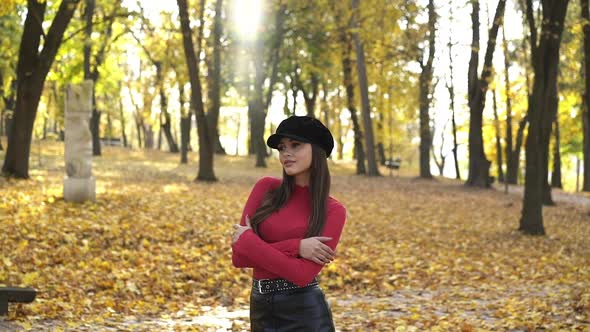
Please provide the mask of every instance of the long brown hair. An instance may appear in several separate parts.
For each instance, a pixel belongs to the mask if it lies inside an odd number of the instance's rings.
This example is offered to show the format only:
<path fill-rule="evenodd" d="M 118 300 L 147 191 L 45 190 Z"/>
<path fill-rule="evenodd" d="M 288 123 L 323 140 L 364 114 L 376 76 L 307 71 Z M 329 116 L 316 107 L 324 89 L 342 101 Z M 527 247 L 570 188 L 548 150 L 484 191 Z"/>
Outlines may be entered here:
<path fill-rule="evenodd" d="M 312 149 L 312 159 L 310 169 L 310 173 L 309 186 L 311 202 L 311 212 L 305 237 L 320 236 L 326 221 L 327 207 L 327 203 L 329 196 L 331 181 L 330 173 L 328 167 L 326 153 L 323 149 L 311 143 Z M 273 190 L 267 192 L 260 206 L 256 211 L 250 220 L 253 231 L 260 236 L 259 229 L 259 225 L 273 213 L 283 207 L 289 199 L 295 187 L 295 180 L 293 176 L 288 176 L 283 168 L 283 180 L 280 186 Z"/>

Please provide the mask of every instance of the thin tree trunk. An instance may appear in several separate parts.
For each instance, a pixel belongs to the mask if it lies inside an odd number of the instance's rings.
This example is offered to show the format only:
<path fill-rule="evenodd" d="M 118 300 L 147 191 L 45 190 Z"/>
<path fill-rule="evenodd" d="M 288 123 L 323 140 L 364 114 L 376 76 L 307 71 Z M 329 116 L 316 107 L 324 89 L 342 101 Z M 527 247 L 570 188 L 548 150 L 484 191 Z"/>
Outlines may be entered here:
<path fill-rule="evenodd" d="M 181 138 L 181 163 L 184 164 L 188 163 L 188 148 L 190 141 L 190 132 L 191 112 L 187 112 L 184 107 L 185 100 L 184 97 L 184 84 L 179 81 L 178 84 L 179 93 L 180 115 L 181 120 L 180 124 Z"/>
<path fill-rule="evenodd" d="M 305 106 L 306 106 L 307 116 L 316 117 L 315 112 L 315 107 L 319 89 L 319 84 L 320 80 L 316 72 L 312 72 L 310 76 L 311 91 L 307 91 L 301 81 L 299 76 L 295 70 L 295 81 L 298 87 L 298 90 L 301 91 L 304 98 Z"/>
<path fill-rule="evenodd" d="M 4 102 L 4 106 L 0 111 L 0 151 L 3 150 L 2 141 L 1 137 L 2 138 L 5 134 L 4 126 L 5 120 L 6 99 L 4 96 L 4 82 L 2 73 L 0 70 L 0 98 L 2 98 Z"/>
<path fill-rule="evenodd" d="M 547 187 L 548 145 L 551 132 L 551 125 L 555 116 L 556 96 L 557 77 L 559 58 L 559 50 L 564 23 L 568 0 L 553 1 L 543 0 L 543 18 L 541 38 L 538 47 L 531 47 L 535 50 L 533 54 L 534 83 L 528 111 L 529 127 L 526 144 L 526 172 L 523 204 L 519 230 L 526 234 L 539 235 L 545 234 L 542 211 L 544 189 Z"/>
<path fill-rule="evenodd" d="M 581 0 L 581 16 L 584 23 L 583 27 L 584 39 L 584 63 L 585 91 L 583 95 L 583 105 L 584 103 L 582 119 L 583 117 L 583 153 L 584 162 L 583 185 L 582 190 L 590 193 L 590 15 L 589 0 Z"/>
<path fill-rule="evenodd" d="M 516 172 L 511 172 L 511 170 L 518 169 L 518 160 L 515 160 L 515 156 L 513 152 L 513 135 L 512 120 L 513 122 L 512 114 L 511 87 L 509 75 L 509 65 L 510 67 L 508 48 L 508 44 L 506 39 L 505 26 L 503 26 L 502 42 L 504 59 L 504 71 L 506 102 L 506 132 L 505 136 L 506 142 L 505 151 L 506 159 L 506 171 L 507 175 L 505 179 L 507 183 L 516 184 Z"/>
<path fill-rule="evenodd" d="M 551 187 L 558 188 L 563 188 L 562 182 L 561 167 L 560 141 L 559 118 L 560 117 L 556 117 L 554 122 L 555 126 L 555 136 L 553 156 L 553 171 L 551 175 Z"/>
<path fill-rule="evenodd" d="M 207 117 L 209 121 L 210 135 L 210 140 L 214 145 L 214 150 L 216 154 L 226 155 L 226 153 L 220 142 L 220 139 L 218 129 L 218 122 L 221 103 L 220 93 L 221 85 L 221 40 L 223 31 L 222 30 L 222 0 L 217 0 L 215 7 L 215 15 L 213 35 L 213 53 L 212 66 L 209 66 L 209 75 L 210 79 L 209 94 L 210 108 Z"/>
<path fill-rule="evenodd" d="M 452 56 L 451 47 L 449 43 L 450 68 L 450 83 L 447 87 L 449 92 L 451 113 L 452 118 L 451 119 L 452 123 L 453 143 L 453 147 L 452 151 L 454 160 L 454 164 L 456 175 L 456 179 L 461 179 L 458 157 L 458 151 L 457 128 L 455 110 L 455 104 L 454 99 L 455 95 L 454 90 L 453 73 Z"/>
<path fill-rule="evenodd" d="M 266 162 L 266 158 L 268 154 L 264 138 L 265 124 L 268 107 L 270 106 L 274 85 L 277 79 L 278 69 L 278 64 L 280 60 L 279 53 L 283 40 L 285 19 L 286 19 L 287 8 L 285 4 L 281 4 L 277 10 L 275 17 L 275 32 L 270 51 L 270 56 L 266 63 L 270 71 L 269 79 L 270 83 L 265 96 L 264 91 L 264 83 L 266 79 L 266 67 L 264 61 L 264 41 L 260 35 L 255 42 L 254 69 L 254 94 L 250 100 L 249 105 L 251 120 L 251 142 L 256 154 L 256 162 L 255 167 L 267 167 Z"/>
<path fill-rule="evenodd" d="M 419 96 L 420 138 L 420 177 L 429 179 L 432 178 L 430 167 L 430 154 L 432 142 L 432 133 L 430 129 L 430 117 L 429 113 L 430 109 L 433 71 L 433 64 L 435 52 L 435 32 L 436 16 L 433 0 L 429 0 L 428 7 L 428 14 L 429 18 L 428 25 L 429 34 L 428 41 L 428 57 L 425 64 L 422 59 L 418 60 L 422 70 L 419 77 Z"/>
<path fill-rule="evenodd" d="M 123 143 L 124 148 L 128 147 L 127 137 L 126 132 L 126 123 L 123 104 L 122 95 L 121 97 L 122 89 L 122 85 L 123 84 L 119 83 L 119 114 L 121 125 L 121 131 Z"/>
<path fill-rule="evenodd" d="M 368 84 L 366 71 L 365 60 L 363 45 L 360 40 L 359 32 L 354 32 L 352 33 L 356 51 L 357 67 L 361 98 L 361 103 L 363 110 L 363 122 L 365 130 L 365 138 L 368 170 L 367 175 L 370 176 L 380 176 L 375 157 L 375 147 L 371 116 L 371 111 L 368 92 Z M 360 25 L 357 20 L 356 16 L 359 16 L 355 13 L 358 11 L 359 0 L 352 0 L 352 4 L 354 27 L 358 29 Z"/>
<path fill-rule="evenodd" d="M 160 128 L 158 148 L 159 150 L 161 148 L 161 144 L 162 130 L 169 146 L 169 152 L 174 153 L 178 153 L 179 151 L 177 143 L 175 141 L 171 131 L 172 128 L 170 115 L 167 109 L 168 104 L 166 95 L 164 90 L 164 86 L 162 74 L 162 62 L 157 61 L 155 62 L 156 70 L 156 77 L 157 81 L 156 83 L 159 89 L 160 99 L 160 107 L 161 111 L 160 116 Z"/>
<path fill-rule="evenodd" d="M 490 187 L 489 169 L 492 162 L 487 160 L 484 149 L 483 135 L 482 131 L 483 121 L 483 111 L 485 107 L 485 98 L 492 75 L 493 71 L 492 63 L 498 29 L 501 24 L 503 19 L 506 0 L 499 0 L 496 10 L 493 23 L 489 33 L 488 43 L 484 59 L 484 63 L 480 79 L 477 76 L 479 45 L 479 1 L 474 0 L 472 16 L 473 33 L 471 59 L 469 64 L 468 89 L 470 113 L 469 142 L 469 176 L 465 184 L 472 186 L 485 187 Z"/>
<path fill-rule="evenodd" d="M 34 123 L 41 94 L 46 77 L 62 41 L 64 33 L 77 7 L 79 1 L 73 0 L 61 2 L 47 33 L 45 34 L 40 23 L 45 16 L 46 2 L 29 1 L 27 15 L 24 23 L 17 67 L 17 82 L 16 104 L 13 121 L 8 139 L 8 144 L 2 171 L 6 175 L 22 178 L 29 178 L 29 160 Z M 40 52 L 40 42 L 42 34 L 44 38 L 44 44 Z"/>
<path fill-rule="evenodd" d="M 352 44 L 350 39 L 347 35 L 347 33 L 344 29 L 341 33 L 341 39 L 343 50 L 342 62 L 344 85 L 346 90 L 347 100 L 347 107 L 350 113 L 354 134 L 354 154 L 357 161 L 356 174 L 366 174 L 365 161 L 365 155 L 362 140 L 363 134 L 358 119 L 354 98 L 354 90 L 352 74 L 352 60 L 351 62 Z"/>
<path fill-rule="evenodd" d="M 213 151 L 209 139 L 210 136 L 202 98 L 202 94 L 198 64 L 192 39 L 192 32 L 188 12 L 187 0 L 177 0 L 183 38 L 183 43 L 189 74 L 191 85 L 191 98 L 190 107 L 195 113 L 197 124 L 197 128 L 199 139 L 199 171 L 196 180 L 207 181 L 216 181 L 213 165 Z"/>
<path fill-rule="evenodd" d="M 496 88 L 492 89 L 493 104 L 494 122 L 495 126 L 496 144 L 497 163 L 498 171 L 498 181 L 504 182 L 503 161 L 501 140 L 500 131 L 500 122 L 497 109 L 497 103 Z"/>
<path fill-rule="evenodd" d="M 109 42 L 113 30 L 112 28 L 116 11 L 119 7 L 120 1 L 113 5 L 113 8 L 106 24 L 106 28 L 103 41 L 95 56 L 93 66 L 90 65 L 90 59 L 92 48 L 91 36 L 93 32 L 93 18 L 95 6 L 95 0 L 86 0 L 87 8 L 85 15 L 86 24 L 85 31 L 85 35 L 86 41 L 84 47 L 84 78 L 93 80 L 92 91 L 92 114 L 89 126 L 92 134 L 93 150 L 93 155 L 97 156 L 101 156 L 100 133 L 100 120 L 102 112 L 97 109 L 96 100 L 96 83 L 99 78 L 99 68 L 103 63 L 105 58 L 106 48 Z"/>
<path fill-rule="evenodd" d="M 84 15 L 85 23 L 85 41 L 83 49 L 84 59 L 84 79 L 93 80 L 92 91 L 92 114 L 90 124 L 90 128 L 92 136 L 93 151 L 93 155 L 100 156 L 101 154 L 100 131 L 99 133 L 101 113 L 97 110 L 95 94 L 95 87 L 96 83 L 93 79 L 91 67 L 92 42 L 91 38 L 93 31 L 93 18 L 95 7 L 95 0 L 86 0 L 86 6 Z"/>
<path fill-rule="evenodd" d="M 266 145 L 264 139 L 264 134 L 266 113 L 264 107 L 263 95 L 264 73 L 264 66 L 262 58 L 264 47 L 262 38 L 258 38 L 256 42 L 256 55 L 254 59 L 255 80 L 254 89 L 254 98 L 251 102 L 252 116 L 252 139 L 254 148 L 256 155 L 256 162 L 255 167 L 267 167 L 266 162 Z"/>

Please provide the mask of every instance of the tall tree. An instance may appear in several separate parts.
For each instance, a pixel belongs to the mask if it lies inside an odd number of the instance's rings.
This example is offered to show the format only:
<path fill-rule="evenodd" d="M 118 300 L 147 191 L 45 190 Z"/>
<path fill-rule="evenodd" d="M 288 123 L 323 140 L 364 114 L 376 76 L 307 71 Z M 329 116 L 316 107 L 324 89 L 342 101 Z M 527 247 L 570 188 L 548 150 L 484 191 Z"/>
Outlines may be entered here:
<path fill-rule="evenodd" d="M 353 19 L 354 25 L 357 29 L 357 31 L 353 32 L 353 38 L 356 52 L 357 68 L 359 82 L 361 97 L 361 102 L 363 114 L 363 122 L 365 130 L 365 138 L 368 170 L 367 171 L 367 176 L 380 176 L 376 160 L 375 151 L 374 137 L 371 116 L 371 111 L 368 92 L 368 85 L 364 52 L 363 45 L 360 39 L 358 28 L 361 26 L 358 20 L 359 0 L 352 0 Z"/>
<path fill-rule="evenodd" d="M 84 55 L 84 78 L 93 81 L 92 90 L 92 116 L 90 122 L 90 128 L 92 135 L 93 151 L 93 155 L 97 156 L 101 155 L 100 134 L 100 120 L 102 113 L 97 107 L 96 98 L 96 84 L 99 78 L 100 72 L 100 67 L 105 60 L 107 47 L 111 41 L 112 31 L 117 9 L 120 7 L 120 0 L 116 1 L 112 6 L 112 10 L 109 15 L 105 15 L 104 19 L 105 30 L 102 36 L 102 40 L 95 54 L 93 54 L 93 48 L 94 44 L 91 37 L 94 33 L 94 20 L 96 5 L 95 0 L 86 0 L 86 6 L 84 15 L 85 23 L 85 39 L 83 51 Z"/>
<path fill-rule="evenodd" d="M 556 188 L 562 188 L 561 162 L 560 143 L 559 116 L 556 116 L 554 122 L 555 131 L 554 133 L 555 137 L 554 142 L 553 159 L 552 157 L 553 163 L 553 170 L 551 174 L 551 187 Z"/>
<path fill-rule="evenodd" d="M 214 146 L 215 153 L 220 154 L 225 154 L 225 151 L 221 145 L 219 137 L 218 126 L 218 122 L 221 103 L 221 53 L 222 49 L 221 40 L 223 32 L 222 17 L 223 0 L 216 0 L 215 7 L 215 15 L 212 38 L 213 38 L 213 51 L 211 63 L 208 67 L 209 69 L 209 82 L 210 82 L 208 90 L 209 94 L 210 107 L 207 116 L 209 122 L 207 127 L 212 129 L 209 132 L 211 141 Z"/>
<path fill-rule="evenodd" d="M 472 22 L 473 30 L 471 53 L 471 58 L 469 63 L 468 78 L 468 100 L 470 111 L 469 144 L 469 174 L 466 184 L 471 186 L 486 187 L 490 187 L 489 174 L 489 170 L 491 163 L 487 160 L 484 149 L 482 128 L 483 124 L 483 111 L 485 107 L 485 98 L 488 88 L 489 83 L 492 78 L 493 70 L 492 64 L 498 30 L 502 23 L 506 1 L 504 0 L 499 0 L 495 13 L 493 22 L 488 35 L 488 41 L 481 76 L 478 78 L 477 74 L 479 58 L 479 0 L 473 0 Z"/>
<path fill-rule="evenodd" d="M 448 45 L 449 53 L 449 79 L 446 83 L 446 86 L 449 93 L 451 116 L 452 129 L 453 139 L 453 147 L 452 151 L 454 160 L 454 164 L 456 175 L 456 179 L 461 179 L 459 166 L 458 155 L 457 127 L 456 121 L 455 108 L 455 96 L 454 79 L 453 56 L 452 47 L 453 45 L 451 37 L 452 33 L 449 36 L 449 41 Z"/>
<path fill-rule="evenodd" d="M 345 8 L 340 2 L 331 2 L 335 15 L 334 19 L 338 27 L 338 33 L 341 50 L 342 72 L 343 83 L 346 93 L 346 104 L 350 114 L 354 136 L 354 155 L 356 158 L 356 175 L 366 174 L 365 159 L 365 154 L 362 142 L 363 136 L 362 130 L 359 122 L 358 117 L 354 94 L 353 74 L 352 54 L 352 39 L 349 30 L 351 27 L 351 22 L 345 20 Z M 339 156 L 342 156 L 342 144 L 339 144 Z"/>
<path fill-rule="evenodd" d="M 500 123 L 497 107 L 497 95 L 495 86 L 492 90 L 493 111 L 494 117 L 495 134 L 496 142 L 496 152 L 498 172 L 498 181 L 504 182 L 505 179 L 503 169 L 503 160 L 501 140 Z"/>
<path fill-rule="evenodd" d="M 278 66 L 280 59 L 280 52 L 285 31 L 284 25 L 287 14 L 287 5 L 280 0 L 274 13 L 274 30 L 272 38 L 270 38 L 270 46 L 266 55 L 264 40 L 262 34 L 258 33 L 254 42 L 254 55 L 253 59 L 254 75 L 254 91 L 250 95 L 250 99 L 248 102 L 251 130 L 251 143 L 256 155 L 256 167 L 266 167 L 267 150 L 264 138 L 265 125 L 267 112 L 272 98 L 272 94 L 278 77 Z M 265 91 L 265 82 L 268 78 L 268 88 Z M 268 55 L 267 59 L 264 58 Z"/>
<path fill-rule="evenodd" d="M 432 134 L 430 130 L 430 117 L 429 113 L 432 99 L 432 90 L 433 64 L 435 52 L 436 14 L 433 0 L 429 0 L 428 7 L 428 55 L 425 62 L 420 56 L 418 62 L 422 70 L 419 77 L 419 94 L 420 132 L 420 178 L 432 178 L 430 167 L 430 153 L 432 141 Z"/>
<path fill-rule="evenodd" d="M 543 222 L 542 210 L 544 187 L 547 183 L 547 178 L 549 141 L 551 133 L 551 125 L 556 115 L 557 103 L 557 79 L 559 59 L 559 51 L 566 13 L 569 0 L 542 0 L 542 21 L 539 45 L 532 44 L 532 55 L 534 75 L 533 89 L 528 109 L 529 127 L 526 143 L 526 169 L 524 195 L 522 213 L 519 230 L 526 234 L 537 235 L 545 234 Z M 527 12 L 532 10 L 532 0 L 527 0 Z"/>
<path fill-rule="evenodd" d="M 583 137 L 584 166 L 583 185 L 582 191 L 590 192 L 590 15 L 589 0 L 581 0 L 581 16 L 583 21 L 584 43 L 584 66 L 585 90 L 583 96 L 583 128 L 584 132 Z"/>
<path fill-rule="evenodd" d="M 195 113 L 196 118 L 199 144 L 199 170 L 196 180 L 203 181 L 216 181 L 213 165 L 214 159 L 213 148 L 211 144 L 207 120 L 204 110 L 198 63 L 192 39 L 192 31 L 189 18 L 187 0 L 177 0 L 183 38 L 183 43 L 191 86 L 191 92 L 190 107 Z"/>
<path fill-rule="evenodd" d="M 44 21 L 47 5 L 46 1 L 27 0 L 27 10 L 19 52 L 19 58 L 17 66 L 17 91 L 16 104 L 11 132 L 8 138 L 8 145 L 2 172 L 7 175 L 19 178 L 29 178 L 29 159 L 34 123 L 41 94 L 46 77 L 50 69 L 63 38 L 64 33 L 80 0 L 62 0 L 47 33 L 43 29 L 43 25 L 39 23 Z M 41 48 L 41 36 L 44 36 L 44 42 Z"/>
<path fill-rule="evenodd" d="M 502 47 L 504 58 L 504 81 L 506 100 L 506 125 L 505 144 L 506 166 L 506 176 L 505 181 L 508 183 L 515 184 L 517 179 L 516 178 L 518 167 L 518 156 L 513 153 L 513 131 L 512 126 L 513 119 L 511 85 L 509 73 L 510 61 L 508 49 L 508 43 L 506 37 L 506 31 L 505 33 L 506 25 L 503 26 L 502 43 Z"/>

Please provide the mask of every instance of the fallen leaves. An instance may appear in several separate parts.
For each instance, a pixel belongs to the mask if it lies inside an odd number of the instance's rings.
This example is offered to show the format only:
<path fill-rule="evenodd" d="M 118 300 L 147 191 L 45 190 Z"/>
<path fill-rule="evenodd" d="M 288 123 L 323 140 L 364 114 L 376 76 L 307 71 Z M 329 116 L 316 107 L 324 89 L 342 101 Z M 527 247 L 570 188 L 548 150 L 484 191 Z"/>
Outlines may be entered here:
<path fill-rule="evenodd" d="M 263 175 L 280 176 L 280 169 L 275 160 L 267 170 L 255 169 L 253 160 L 228 156 L 215 159 L 219 183 L 195 183 L 196 165 L 178 165 L 177 156 L 161 152 L 131 151 L 106 147 L 103 157 L 95 159 L 95 174 L 97 178 L 97 202 L 79 204 L 67 203 L 62 199 L 63 161 L 58 144 L 43 149 L 52 152 L 43 156 L 43 168 L 33 171 L 30 181 L 0 180 L 0 245 L 3 255 L 0 259 L 0 284 L 36 287 L 40 292 L 36 301 L 11 310 L 9 319 L 21 321 L 24 327 L 33 328 L 42 321 L 57 319 L 63 329 L 82 329 L 86 326 L 128 326 L 130 330 L 153 330 L 152 318 L 159 322 L 211 315 L 219 306 L 242 312 L 241 318 L 233 316 L 235 330 L 247 327 L 243 315 L 249 300 L 250 271 L 232 268 L 230 244 L 231 226 L 238 221 L 246 198 L 254 182 Z M 381 331 L 582 330 L 590 328 L 590 223 L 587 217 L 588 206 L 560 205 L 543 209 L 548 237 L 527 237 L 515 231 L 520 213 L 520 197 L 495 192 L 466 189 L 461 183 L 443 179 L 431 182 L 405 177 L 368 178 L 355 176 L 346 164 L 331 164 L 333 179 L 332 194 L 347 206 L 348 220 L 334 261 L 321 272 L 321 284 L 332 307 L 337 327 L 343 331 Z M 177 329 L 195 329 L 194 325 L 186 324 Z"/>

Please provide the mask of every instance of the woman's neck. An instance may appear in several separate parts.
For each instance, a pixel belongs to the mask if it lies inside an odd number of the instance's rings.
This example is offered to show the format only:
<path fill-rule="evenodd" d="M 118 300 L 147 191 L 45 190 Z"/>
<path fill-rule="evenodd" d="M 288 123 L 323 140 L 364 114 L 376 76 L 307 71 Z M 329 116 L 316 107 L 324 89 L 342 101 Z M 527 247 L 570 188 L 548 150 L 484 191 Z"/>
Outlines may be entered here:
<path fill-rule="evenodd" d="M 304 187 L 309 186 L 309 172 L 305 172 L 295 176 L 295 183 L 297 186 Z"/>

